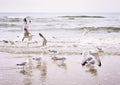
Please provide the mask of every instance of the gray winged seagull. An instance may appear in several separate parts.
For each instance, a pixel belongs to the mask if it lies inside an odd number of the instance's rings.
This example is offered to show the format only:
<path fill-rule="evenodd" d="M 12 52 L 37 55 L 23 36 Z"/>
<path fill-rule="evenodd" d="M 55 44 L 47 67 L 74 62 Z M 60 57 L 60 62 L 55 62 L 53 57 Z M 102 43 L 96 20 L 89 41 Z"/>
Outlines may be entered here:
<path fill-rule="evenodd" d="M 83 66 L 87 65 L 85 64 L 97 65 L 100 67 L 101 67 L 101 61 L 99 57 L 99 53 L 93 53 L 90 51 L 87 51 L 83 52 L 83 54 L 82 66 Z"/>
<path fill-rule="evenodd" d="M 28 62 L 26 61 L 18 64 L 15 65 L 20 66 L 24 67 L 23 68 L 23 71 Z"/>

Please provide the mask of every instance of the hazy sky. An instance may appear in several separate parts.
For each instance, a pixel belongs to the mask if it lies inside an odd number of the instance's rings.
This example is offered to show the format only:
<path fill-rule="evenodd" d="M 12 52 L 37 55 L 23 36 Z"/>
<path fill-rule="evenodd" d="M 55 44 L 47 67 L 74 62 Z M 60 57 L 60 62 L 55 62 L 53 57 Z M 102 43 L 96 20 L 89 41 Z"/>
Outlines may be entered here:
<path fill-rule="evenodd" d="M 120 0 L 0 0 L 0 12 L 120 12 Z"/>

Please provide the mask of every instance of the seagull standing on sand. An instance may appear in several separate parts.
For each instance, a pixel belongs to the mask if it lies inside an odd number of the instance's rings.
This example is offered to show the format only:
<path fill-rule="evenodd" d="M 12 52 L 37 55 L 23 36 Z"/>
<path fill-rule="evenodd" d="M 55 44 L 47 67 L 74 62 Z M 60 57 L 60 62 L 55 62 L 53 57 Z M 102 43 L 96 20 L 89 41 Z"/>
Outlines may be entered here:
<path fill-rule="evenodd" d="M 41 62 L 42 58 L 40 57 L 33 57 L 35 58 L 31 58 L 36 61 L 38 65 L 41 65 Z"/>
<path fill-rule="evenodd" d="M 10 43 L 12 45 L 16 44 L 14 42 L 9 40 L 10 41 L 6 40 L 3 40 L 4 43 Z"/>
<path fill-rule="evenodd" d="M 24 70 L 26 65 L 27 65 L 28 62 L 26 61 L 19 64 L 15 64 L 18 66 L 23 66 L 23 70 Z"/>
<path fill-rule="evenodd" d="M 43 53 L 41 53 L 40 56 L 36 57 L 31 58 L 36 61 L 43 61 L 44 60 Z"/>
<path fill-rule="evenodd" d="M 57 52 L 58 54 L 57 50 L 48 50 L 51 56 L 52 57 L 56 56 Z"/>
<path fill-rule="evenodd" d="M 47 50 L 51 53 L 56 54 L 58 52 L 55 50 Z"/>
<path fill-rule="evenodd" d="M 63 63 L 66 59 L 66 57 L 58 56 L 60 57 L 56 56 L 52 56 L 51 59 L 54 61 L 62 62 Z"/>
<path fill-rule="evenodd" d="M 52 57 L 53 60 L 62 60 L 63 61 L 67 59 L 64 57 Z"/>
<path fill-rule="evenodd" d="M 83 57 L 82 66 L 83 66 L 87 64 L 93 65 L 97 64 L 95 65 L 101 66 L 101 61 L 99 57 L 99 55 L 100 54 L 96 53 L 95 54 L 90 51 L 86 51 L 83 53 Z"/>
<path fill-rule="evenodd" d="M 36 57 L 34 58 L 33 59 L 33 60 L 38 61 L 42 60 L 41 59 L 41 57 Z"/>
<path fill-rule="evenodd" d="M 5 40 L 2 41 L 5 43 L 9 43 L 9 41 Z"/>

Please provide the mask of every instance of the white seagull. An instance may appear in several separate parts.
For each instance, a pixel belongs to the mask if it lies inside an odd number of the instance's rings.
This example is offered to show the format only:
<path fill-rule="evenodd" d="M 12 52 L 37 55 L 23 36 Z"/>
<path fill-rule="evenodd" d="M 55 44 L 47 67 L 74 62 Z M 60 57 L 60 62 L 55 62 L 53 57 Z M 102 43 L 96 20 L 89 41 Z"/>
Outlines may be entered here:
<path fill-rule="evenodd" d="M 55 57 L 57 56 L 51 58 L 54 60 L 63 60 L 63 61 L 67 59 L 64 57 Z"/>
<path fill-rule="evenodd" d="M 23 62 L 15 65 L 19 66 L 23 66 L 23 71 L 26 65 L 27 65 L 28 61 L 24 61 L 26 62 Z"/>
<path fill-rule="evenodd" d="M 39 61 L 43 60 L 41 61 L 44 61 L 43 53 L 41 53 L 40 56 L 36 57 L 33 57 L 32 59 L 39 62 Z"/>
<path fill-rule="evenodd" d="M 86 66 L 84 65 L 88 64 L 101 66 L 101 61 L 99 57 L 99 54 L 98 53 L 94 54 L 89 51 L 85 51 L 83 54 L 83 57 L 82 66 Z"/>
<path fill-rule="evenodd" d="M 33 57 L 35 58 L 31 58 L 36 61 L 40 61 L 41 59 L 41 57 Z"/>

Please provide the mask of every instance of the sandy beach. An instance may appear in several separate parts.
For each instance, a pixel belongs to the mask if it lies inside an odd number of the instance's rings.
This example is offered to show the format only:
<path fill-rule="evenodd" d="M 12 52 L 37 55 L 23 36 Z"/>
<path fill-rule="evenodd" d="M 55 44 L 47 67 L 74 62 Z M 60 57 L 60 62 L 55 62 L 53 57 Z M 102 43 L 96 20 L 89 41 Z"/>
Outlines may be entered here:
<path fill-rule="evenodd" d="M 119 55 L 109 55 L 107 54 L 100 57 L 101 58 L 102 66 L 100 67 L 96 66 L 92 67 L 83 67 L 81 64 L 81 60 L 82 56 L 81 55 L 73 54 L 72 55 L 66 54 L 59 54 L 55 56 L 65 56 L 66 58 L 67 59 L 63 62 L 55 61 L 51 60 L 51 59 L 50 55 L 47 54 L 43 54 L 44 60 L 43 62 L 42 60 L 42 64 L 41 66 L 37 66 L 37 65 L 33 60 L 32 63 L 32 68 L 27 69 L 25 73 L 22 68 L 22 67 L 17 66 L 16 64 L 25 61 L 25 59 L 30 58 L 36 56 L 40 56 L 40 54 L 14 54 L 1 52 L 0 54 L 1 58 L 0 61 L 0 84 L 3 85 L 8 85 L 6 84 L 15 85 L 55 85 L 84 85 L 82 84 L 87 85 L 119 85 L 120 81 L 119 80 L 120 76 L 119 67 L 120 64 L 119 59 L 120 59 Z"/>
<path fill-rule="evenodd" d="M 34 35 L 32 41 L 27 41 L 27 39 L 26 38 L 23 42 L 20 36 L 24 33 L 21 31 L 23 15 L 21 19 L 20 15 L 16 17 L 1 16 L 0 19 L 1 24 L 0 25 L 0 85 L 119 85 L 120 83 L 119 78 L 120 80 L 120 67 L 119 69 L 120 64 L 119 59 L 120 61 L 120 39 L 119 18 L 117 22 L 116 20 L 116 16 L 115 18 L 108 16 L 110 17 L 102 16 L 74 16 L 76 15 L 68 16 L 69 15 L 63 16 L 55 16 L 57 15 L 47 17 L 45 16 L 40 16 L 42 15 L 31 17 L 32 23 L 30 27 L 30 32 Z M 99 54 L 99 57 L 101 61 L 101 67 L 100 67 L 96 65 L 92 65 L 82 66 L 81 64 L 83 56 L 83 51 L 88 50 L 95 53 Z M 42 46 L 42 40 L 43 39 L 38 36 L 39 32 L 43 34 L 47 40 L 47 44 L 46 46 Z M 64 57 L 65 60 L 56 60 L 52 59 L 53 55 L 55 57 Z M 41 61 L 39 62 L 32 59 L 35 57 L 41 57 Z M 27 59 L 27 65 L 23 66 L 19 66 L 20 64 L 21 63 L 26 61 Z M 98 47 L 102 49 L 102 50 L 103 51 L 98 53 Z"/>
<path fill-rule="evenodd" d="M 0 53 L 0 58 L 1 56 L 0 63 L 0 84 L 3 85 L 8 85 L 6 84 L 13 85 L 119 85 L 120 81 L 119 82 L 120 71 L 119 67 L 120 63 L 119 61 L 120 59 L 119 55 L 120 44 L 118 43 L 113 44 L 109 43 L 105 43 L 105 39 L 104 41 L 97 39 L 93 39 L 89 38 L 87 42 L 84 40 L 80 41 L 76 41 L 79 39 L 70 39 L 69 37 L 69 40 L 63 39 L 60 40 L 56 39 L 57 40 L 49 38 L 48 41 L 47 46 L 43 47 L 38 43 L 32 44 L 29 46 L 27 46 L 27 42 L 16 42 L 14 46 L 8 43 L 3 43 L 1 40 Z M 82 53 L 84 49 L 95 50 L 96 45 L 97 46 L 104 48 L 104 52 L 100 53 L 100 58 L 102 63 L 102 67 L 95 66 L 91 67 L 81 66 L 82 56 L 83 58 Z M 26 60 L 26 59 L 30 59 L 37 56 L 37 57 L 42 55 L 41 54 L 43 55 L 44 59 L 39 66 L 36 62 L 32 60 L 31 62 L 32 64 L 32 68 L 27 68 L 24 72 L 21 66 L 17 66 L 16 64 L 20 63 Z M 58 52 L 54 56 L 60 57 L 64 57 L 67 59 L 63 62 L 59 61 L 53 61 L 51 58 L 52 54 L 53 56 L 54 54 L 49 52 L 49 50 L 54 50 Z M 99 40 L 99 43 L 94 42 L 94 43 L 91 42 Z"/>

